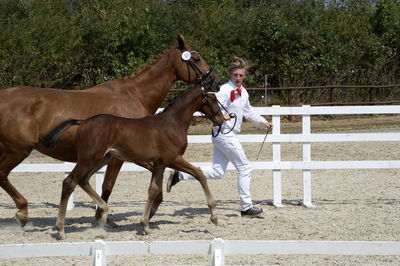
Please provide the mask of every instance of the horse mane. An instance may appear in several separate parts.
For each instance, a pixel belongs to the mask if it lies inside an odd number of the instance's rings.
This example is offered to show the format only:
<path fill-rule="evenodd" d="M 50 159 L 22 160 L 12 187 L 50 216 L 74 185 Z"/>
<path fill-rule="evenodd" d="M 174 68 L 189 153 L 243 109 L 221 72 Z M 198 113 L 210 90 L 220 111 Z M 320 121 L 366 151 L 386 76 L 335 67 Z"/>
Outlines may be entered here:
<path fill-rule="evenodd" d="M 164 108 L 162 112 L 156 113 L 159 114 L 163 113 L 170 109 L 171 106 L 176 102 L 190 91 L 194 89 L 194 88 L 198 86 L 197 85 L 191 86 L 190 87 L 184 90 L 180 93 L 169 103 L 167 107 Z"/>
<path fill-rule="evenodd" d="M 172 46 L 164 50 L 156 56 L 151 59 L 148 63 L 140 68 L 136 71 L 129 75 L 122 78 L 122 80 L 125 80 L 133 78 L 137 75 L 147 70 L 159 61 L 162 56 L 169 52 L 173 49 L 177 48 L 176 46 Z"/>

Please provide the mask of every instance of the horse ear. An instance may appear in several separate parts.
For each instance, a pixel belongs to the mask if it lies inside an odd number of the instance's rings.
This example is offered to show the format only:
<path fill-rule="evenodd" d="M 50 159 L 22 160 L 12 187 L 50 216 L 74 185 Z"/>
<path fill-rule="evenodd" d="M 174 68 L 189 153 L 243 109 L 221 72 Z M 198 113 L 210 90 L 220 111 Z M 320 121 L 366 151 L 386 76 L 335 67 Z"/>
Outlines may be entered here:
<path fill-rule="evenodd" d="M 179 50 L 180 49 L 182 50 L 185 49 L 185 41 L 183 35 L 179 34 L 178 37 Z"/>

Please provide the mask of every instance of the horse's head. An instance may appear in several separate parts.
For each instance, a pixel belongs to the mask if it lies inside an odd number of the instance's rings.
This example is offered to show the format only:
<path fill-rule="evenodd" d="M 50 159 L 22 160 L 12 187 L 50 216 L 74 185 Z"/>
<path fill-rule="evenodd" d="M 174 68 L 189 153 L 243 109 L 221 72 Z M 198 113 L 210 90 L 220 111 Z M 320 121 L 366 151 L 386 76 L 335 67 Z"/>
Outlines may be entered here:
<path fill-rule="evenodd" d="M 198 52 L 192 49 L 192 48 L 189 44 L 185 43 L 184 37 L 182 35 L 178 35 L 178 45 L 177 49 L 175 53 L 175 66 L 177 78 L 179 80 L 194 84 L 205 80 L 209 75 L 214 78 L 219 79 L 218 75 L 214 72 L 212 70 Z"/>
<path fill-rule="evenodd" d="M 219 91 L 221 83 L 219 79 L 212 77 L 208 77 L 206 81 L 205 81 L 197 86 L 201 86 L 202 94 L 201 92 L 202 102 L 199 111 L 201 111 L 207 118 L 213 122 L 214 126 L 220 126 L 225 120 L 222 112 L 219 103 L 215 94 Z"/>

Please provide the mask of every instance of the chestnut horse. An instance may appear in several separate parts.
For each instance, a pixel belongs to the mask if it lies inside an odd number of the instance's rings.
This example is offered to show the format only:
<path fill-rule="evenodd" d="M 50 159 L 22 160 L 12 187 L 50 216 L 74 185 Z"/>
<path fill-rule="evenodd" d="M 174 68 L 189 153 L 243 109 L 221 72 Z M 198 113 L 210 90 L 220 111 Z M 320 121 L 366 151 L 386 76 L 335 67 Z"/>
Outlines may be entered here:
<path fill-rule="evenodd" d="M 45 148 L 39 144 L 42 138 L 60 123 L 72 118 L 79 119 L 86 119 L 97 114 L 110 114 L 130 118 L 139 118 L 154 113 L 162 103 L 172 85 L 175 81 L 180 80 L 190 83 L 197 83 L 203 74 L 208 71 L 209 67 L 202 57 L 185 42 L 183 36 L 178 35 L 178 46 L 167 49 L 146 66 L 136 73 L 128 77 L 117 80 L 108 81 L 86 90 L 63 90 L 22 86 L 0 90 L 0 185 L 11 197 L 14 201 L 18 210 L 15 217 L 21 226 L 25 226 L 28 216 L 28 202 L 11 183 L 8 178 L 9 173 L 29 155 L 33 149 L 52 157 L 64 161 L 76 162 L 77 156 L 74 144 L 76 127 L 69 129 L 60 139 L 54 149 Z M 102 197 L 107 203 L 123 161 L 113 157 L 108 164 L 104 182 L 102 188 Z M 101 210 L 95 213 L 97 218 L 101 216 Z"/>
<path fill-rule="evenodd" d="M 102 214 L 99 220 L 101 224 L 105 224 L 107 220 L 108 208 L 107 204 L 96 192 L 89 183 L 89 178 L 112 158 L 135 163 L 140 163 L 144 161 L 152 163 L 152 178 L 148 190 L 148 198 L 141 221 L 145 234 L 149 234 L 149 221 L 162 201 L 162 185 L 163 175 L 166 167 L 170 167 L 193 175 L 200 182 L 206 196 L 207 202 L 211 212 L 211 221 L 217 225 L 216 203 L 208 187 L 206 178 L 201 170 L 189 163 L 182 156 L 187 148 L 187 133 L 194 111 L 200 111 L 216 125 L 222 125 L 224 118 L 215 95 L 209 92 L 210 88 L 215 88 L 218 83 L 212 77 L 208 82 L 188 89 L 175 98 L 172 104 L 159 114 L 136 119 L 123 118 L 107 114 L 98 115 L 85 120 L 68 120 L 58 126 L 45 137 L 42 142 L 43 146 L 51 148 L 63 132 L 73 125 L 79 125 L 76 133 L 75 142 L 78 157 L 77 164 L 69 175 L 64 179 L 56 227 L 61 239 L 65 238 L 64 223 L 68 199 L 78 184 L 96 202 Z"/>

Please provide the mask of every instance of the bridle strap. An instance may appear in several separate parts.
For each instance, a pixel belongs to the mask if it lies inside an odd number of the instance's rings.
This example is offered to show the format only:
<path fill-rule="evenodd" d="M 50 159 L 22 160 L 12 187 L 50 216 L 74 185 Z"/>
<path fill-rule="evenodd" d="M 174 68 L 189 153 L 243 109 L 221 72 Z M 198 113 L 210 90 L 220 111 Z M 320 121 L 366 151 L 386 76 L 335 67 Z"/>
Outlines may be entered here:
<path fill-rule="evenodd" d="M 222 124 L 218 126 L 218 128 L 217 133 L 214 133 L 214 129 L 212 127 L 211 132 L 211 133 L 214 138 L 218 136 L 220 133 L 224 135 L 228 134 L 234 129 L 237 122 L 237 117 L 235 113 L 229 113 L 227 109 L 223 106 L 221 102 L 217 99 L 219 106 L 221 106 L 224 111 L 229 114 L 230 118 L 235 118 L 234 123 L 231 129 L 226 132 L 223 132 L 222 129 Z"/>
<path fill-rule="evenodd" d="M 190 80 L 190 75 L 189 66 L 196 74 L 199 79 L 200 82 L 204 82 L 206 80 L 213 70 L 212 67 L 208 67 L 210 68 L 204 73 L 202 73 L 202 72 L 194 62 L 190 58 L 189 60 L 185 60 L 186 64 L 187 64 L 189 80 Z M 191 55 L 193 53 L 199 53 L 195 51 L 190 51 Z"/>
<path fill-rule="evenodd" d="M 212 116 L 214 117 L 221 111 L 221 107 L 220 107 L 219 107 L 215 110 L 214 111 L 211 105 L 207 99 L 208 98 L 207 96 L 211 94 L 215 94 L 215 92 L 206 92 L 204 88 L 204 86 L 201 87 L 201 88 L 203 100 L 202 99 L 202 103 L 205 103 L 210 107 Z M 220 103 L 217 98 L 216 100 L 220 106 Z"/>
<path fill-rule="evenodd" d="M 189 60 L 185 60 L 188 70 L 188 76 L 190 81 L 190 73 L 189 66 L 194 71 L 199 79 L 199 84 L 201 84 L 202 96 L 204 97 L 202 102 L 206 101 L 210 108 L 211 112 L 214 117 L 220 110 L 221 112 L 221 107 L 228 113 L 231 118 L 235 118 L 235 122 L 232 128 L 227 132 L 221 132 L 222 130 L 222 125 L 220 125 L 216 134 L 214 134 L 214 130 L 212 128 L 212 133 L 211 131 L 213 137 L 218 137 L 219 133 L 226 134 L 230 133 L 236 125 L 237 119 L 236 115 L 233 113 L 229 113 L 228 111 L 221 103 L 218 99 L 215 100 L 217 100 L 220 107 L 218 109 L 214 110 L 212 108 L 211 104 L 207 101 L 206 100 L 207 94 L 211 94 L 210 93 L 205 91 L 204 89 L 204 85 L 207 79 L 213 71 L 213 68 L 211 67 L 204 73 L 200 70 L 194 62 L 190 58 Z M 196 51 L 192 51 L 189 53 L 197 53 Z"/>

